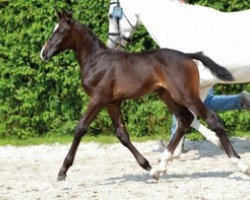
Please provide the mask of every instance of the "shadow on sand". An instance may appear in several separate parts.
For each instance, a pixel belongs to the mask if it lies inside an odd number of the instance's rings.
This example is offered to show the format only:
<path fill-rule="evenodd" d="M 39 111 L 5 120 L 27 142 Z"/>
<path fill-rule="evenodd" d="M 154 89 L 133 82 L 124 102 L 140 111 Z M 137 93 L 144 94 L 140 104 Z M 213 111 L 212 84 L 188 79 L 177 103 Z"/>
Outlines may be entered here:
<path fill-rule="evenodd" d="M 167 174 L 163 176 L 162 176 L 160 180 L 169 180 L 169 182 L 174 182 L 174 179 L 182 179 L 186 178 L 195 179 L 199 179 L 208 177 L 211 178 L 211 177 L 218 178 L 223 178 L 232 179 L 238 181 L 245 181 L 250 182 L 239 176 L 229 176 L 234 173 L 232 172 L 225 172 L 221 171 L 219 172 L 198 172 L 190 174 Z M 127 174 L 129 175 L 124 175 L 120 177 L 114 177 L 106 179 L 99 185 L 110 185 L 125 182 L 145 182 L 149 184 L 157 184 L 158 182 L 153 180 L 150 176 L 149 174 L 141 175 Z"/>
<path fill-rule="evenodd" d="M 225 151 L 219 148 L 213 144 L 207 141 L 198 142 L 190 141 L 186 141 L 185 144 L 185 148 L 188 150 L 198 150 L 200 156 L 199 157 L 199 158 L 204 157 L 211 157 L 225 154 Z M 230 139 L 230 140 L 235 150 L 238 154 L 249 153 L 250 151 L 250 141 L 249 139 L 231 138 Z"/>

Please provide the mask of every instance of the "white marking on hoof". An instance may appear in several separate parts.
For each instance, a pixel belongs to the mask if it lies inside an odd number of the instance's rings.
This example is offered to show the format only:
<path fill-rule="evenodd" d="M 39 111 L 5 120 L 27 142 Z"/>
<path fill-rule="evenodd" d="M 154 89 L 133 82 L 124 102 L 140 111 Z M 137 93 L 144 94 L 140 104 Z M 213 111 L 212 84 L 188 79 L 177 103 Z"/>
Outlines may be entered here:
<path fill-rule="evenodd" d="M 160 176 L 159 175 L 159 171 L 153 168 L 150 170 L 150 176 L 154 179 L 158 181 Z"/>
<path fill-rule="evenodd" d="M 182 146 L 184 141 L 183 136 L 181 140 L 182 141 L 180 141 L 175 150 L 172 157 L 174 157 L 171 159 L 176 158 L 174 159 L 179 159 L 182 152 Z"/>
<path fill-rule="evenodd" d="M 173 159 L 174 158 L 172 154 L 173 153 L 171 153 L 167 150 L 166 150 L 162 153 L 160 162 L 154 169 L 153 167 L 150 171 L 151 178 L 152 177 L 157 180 L 159 180 L 160 176 L 164 175 L 166 173 L 167 169 L 166 170 L 167 164 L 167 163 Z"/>
<path fill-rule="evenodd" d="M 161 161 L 167 162 L 173 159 L 173 157 L 172 153 L 167 150 L 166 150 L 162 153 L 161 157 Z"/>
<path fill-rule="evenodd" d="M 163 170 L 155 168 L 152 168 L 150 171 L 150 176 L 154 179 L 158 181 L 160 177 L 166 173 L 166 169 Z"/>
<path fill-rule="evenodd" d="M 244 163 L 238 158 L 231 158 L 231 161 L 236 164 L 241 171 L 246 174 L 250 176 L 250 170 L 249 166 Z"/>

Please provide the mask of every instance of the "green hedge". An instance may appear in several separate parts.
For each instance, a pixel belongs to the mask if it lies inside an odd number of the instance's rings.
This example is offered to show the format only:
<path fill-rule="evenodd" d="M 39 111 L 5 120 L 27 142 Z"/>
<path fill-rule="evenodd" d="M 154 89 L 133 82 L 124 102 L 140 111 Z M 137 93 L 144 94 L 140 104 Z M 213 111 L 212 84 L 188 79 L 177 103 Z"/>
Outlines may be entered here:
<path fill-rule="evenodd" d="M 66 52 L 53 58 L 51 62 L 46 63 L 41 60 L 39 55 L 41 48 L 51 33 L 55 25 L 56 20 L 54 13 L 53 5 L 70 10 L 74 11 L 74 18 L 79 20 L 86 24 L 95 31 L 103 42 L 107 41 L 108 23 L 107 16 L 109 4 L 108 0 L 73 0 L 61 1 L 25 0 L 0 0 L 0 22 L 1 26 L 0 33 L 0 114 L 1 118 L 0 125 L 0 137 L 8 137 L 12 136 L 20 138 L 24 138 L 48 134 L 72 134 L 74 127 L 79 119 L 85 111 L 88 99 L 83 90 L 80 83 L 80 78 L 79 67 L 72 52 Z M 128 101 L 123 103 L 123 112 L 129 131 L 134 135 L 139 136 L 169 132 L 171 125 L 171 116 L 162 102 L 152 94 L 134 101 Z M 250 131 L 250 117 L 248 113 L 244 111 L 239 112 L 227 112 L 222 114 L 223 117 L 229 130 L 237 130 Z M 196 2 L 205 5 L 209 5 L 219 9 L 231 11 L 250 8 L 250 5 L 244 1 L 238 1 L 234 0 L 228 1 L 224 0 L 219 2 L 215 1 L 190 1 L 192 4 Z M 90 129 L 91 134 L 98 134 L 103 133 L 108 134 L 113 132 L 112 126 L 106 112 L 104 110 L 94 122 Z M 135 51 L 156 48 L 155 43 L 147 36 L 136 43 L 128 46 L 128 50 Z M 222 86 L 216 90 L 226 94 L 239 92 L 243 89 L 250 90 L 249 84 L 244 85 Z M 139 34 L 146 31 L 142 27 L 134 34 Z"/>

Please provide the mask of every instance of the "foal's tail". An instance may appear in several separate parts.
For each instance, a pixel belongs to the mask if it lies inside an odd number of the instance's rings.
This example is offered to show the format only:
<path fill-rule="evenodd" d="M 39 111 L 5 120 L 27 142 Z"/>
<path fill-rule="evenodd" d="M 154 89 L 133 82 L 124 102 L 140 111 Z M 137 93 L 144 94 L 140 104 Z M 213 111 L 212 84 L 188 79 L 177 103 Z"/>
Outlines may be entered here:
<path fill-rule="evenodd" d="M 198 53 L 194 53 L 186 54 L 186 55 L 193 59 L 199 60 L 200 61 L 217 77 L 222 80 L 227 81 L 233 81 L 234 79 L 232 74 L 225 68 L 219 65 L 212 60 L 208 57 L 203 54 L 203 52 L 196 52 Z"/>

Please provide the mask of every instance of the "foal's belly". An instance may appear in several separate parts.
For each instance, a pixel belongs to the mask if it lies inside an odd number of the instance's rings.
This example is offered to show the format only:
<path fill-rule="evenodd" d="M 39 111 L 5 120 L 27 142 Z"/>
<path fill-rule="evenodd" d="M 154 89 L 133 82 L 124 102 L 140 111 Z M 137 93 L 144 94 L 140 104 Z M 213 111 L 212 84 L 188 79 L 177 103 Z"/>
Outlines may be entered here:
<path fill-rule="evenodd" d="M 127 83 L 126 85 L 120 85 L 114 88 L 113 92 L 113 96 L 114 100 L 132 99 L 137 98 L 143 96 L 160 88 L 160 87 L 158 84 L 154 83 L 136 84 L 131 84 Z"/>

